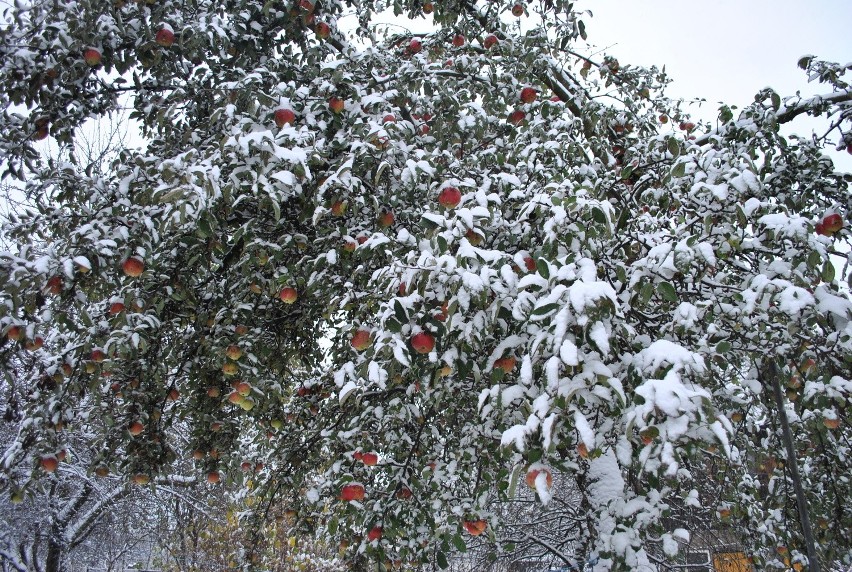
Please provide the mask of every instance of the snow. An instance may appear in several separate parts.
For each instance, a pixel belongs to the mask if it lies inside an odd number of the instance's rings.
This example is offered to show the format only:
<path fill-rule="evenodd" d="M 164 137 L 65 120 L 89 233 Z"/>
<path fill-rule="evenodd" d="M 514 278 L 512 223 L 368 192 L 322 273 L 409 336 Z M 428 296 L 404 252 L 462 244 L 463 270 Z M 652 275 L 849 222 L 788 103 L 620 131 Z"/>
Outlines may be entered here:
<path fill-rule="evenodd" d="M 652 374 L 665 365 L 672 366 L 675 372 L 686 371 L 694 371 L 702 374 L 705 370 L 705 364 L 702 356 L 687 349 L 680 345 L 668 340 L 656 340 L 648 347 L 639 352 L 633 359 L 633 364 L 644 372 Z"/>

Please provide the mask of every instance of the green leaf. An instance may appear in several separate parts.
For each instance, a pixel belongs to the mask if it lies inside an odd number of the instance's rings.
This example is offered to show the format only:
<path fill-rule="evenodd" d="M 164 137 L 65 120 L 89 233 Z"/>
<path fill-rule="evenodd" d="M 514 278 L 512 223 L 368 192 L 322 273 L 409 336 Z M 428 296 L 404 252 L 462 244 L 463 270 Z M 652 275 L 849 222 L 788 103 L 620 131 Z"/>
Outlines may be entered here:
<path fill-rule="evenodd" d="M 543 315 L 551 313 L 556 310 L 561 306 L 555 302 L 550 304 L 546 304 L 542 306 L 536 308 L 532 311 L 532 315 Z"/>
<path fill-rule="evenodd" d="M 332 535 L 336 534 L 338 527 L 338 519 L 335 517 L 329 521 L 328 528 L 328 533 Z"/>
<path fill-rule="evenodd" d="M 771 100 L 773 108 L 776 112 L 780 109 L 781 103 L 781 99 L 779 94 L 774 92 L 771 95 Z"/>
<path fill-rule="evenodd" d="M 460 534 L 455 534 L 452 539 L 453 544 L 459 552 L 464 553 L 467 551 L 467 546 Z"/>
<path fill-rule="evenodd" d="M 667 145 L 668 150 L 675 160 L 680 154 L 681 150 L 680 143 L 673 137 L 669 137 Z"/>
<path fill-rule="evenodd" d="M 826 260 L 823 266 L 821 276 L 823 281 L 831 283 L 835 280 L 836 274 L 835 268 L 831 260 Z"/>
<path fill-rule="evenodd" d="M 738 204 L 736 207 L 736 213 L 738 224 L 740 228 L 745 228 L 748 223 L 747 217 L 741 205 Z"/>
<path fill-rule="evenodd" d="M 648 282 L 643 285 L 640 291 L 640 302 L 646 305 L 653 295 L 654 291 L 653 283 Z"/>
<path fill-rule="evenodd" d="M 597 207 L 592 207 L 592 216 L 594 221 L 600 224 L 607 224 L 607 218 L 605 214 L 601 209 Z"/>
<path fill-rule="evenodd" d="M 388 319 L 386 323 L 385 322 L 385 327 L 390 331 L 394 333 L 401 333 L 401 323 L 394 319 Z"/>
<path fill-rule="evenodd" d="M 662 282 L 657 286 L 657 290 L 661 297 L 666 300 L 674 303 L 678 302 L 678 298 L 677 293 L 675 289 L 670 282 Z"/>
<path fill-rule="evenodd" d="M 438 566 L 442 569 L 448 568 L 449 564 L 446 556 L 444 552 L 438 551 L 436 555 L 436 559 Z"/>
<path fill-rule="evenodd" d="M 716 346 L 715 351 L 718 353 L 722 354 L 726 353 L 731 350 L 731 345 L 729 342 L 725 341 L 720 341 Z"/>
<path fill-rule="evenodd" d="M 674 166 L 671 173 L 672 177 L 677 178 L 685 177 L 686 167 L 685 163 L 681 162 Z"/>
<path fill-rule="evenodd" d="M 542 277 L 546 279 L 546 280 L 550 278 L 549 265 L 547 261 L 540 257 L 536 262 L 536 267 L 537 271 Z"/>
<path fill-rule="evenodd" d="M 407 313 L 402 305 L 398 300 L 394 300 L 394 313 L 397 320 L 401 323 L 407 323 L 409 320 Z"/>

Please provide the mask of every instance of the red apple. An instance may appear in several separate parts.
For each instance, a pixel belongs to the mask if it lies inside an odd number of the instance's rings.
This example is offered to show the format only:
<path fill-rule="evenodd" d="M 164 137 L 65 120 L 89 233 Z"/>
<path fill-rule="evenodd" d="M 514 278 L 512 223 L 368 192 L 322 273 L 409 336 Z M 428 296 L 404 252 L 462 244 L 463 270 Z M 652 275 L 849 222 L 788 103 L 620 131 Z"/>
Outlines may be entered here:
<path fill-rule="evenodd" d="M 112 315 L 116 315 L 122 313 L 125 309 L 125 305 L 120 302 L 115 302 L 110 305 L 109 312 Z"/>
<path fill-rule="evenodd" d="M 175 36 L 174 32 L 170 27 L 166 26 L 158 31 L 155 37 L 155 42 L 159 45 L 167 48 L 172 46 L 174 42 Z"/>
<path fill-rule="evenodd" d="M 274 111 L 274 120 L 277 127 L 281 128 L 286 125 L 292 125 L 295 120 L 295 113 L 291 109 L 287 108 L 281 108 Z"/>
<path fill-rule="evenodd" d="M 827 215 L 822 222 L 824 228 L 826 232 L 832 234 L 842 229 L 843 227 L 843 221 L 842 216 L 836 213 Z"/>
<path fill-rule="evenodd" d="M 509 356 L 497 359 L 494 365 L 494 369 L 498 369 L 502 370 L 506 374 L 512 371 L 516 364 L 516 358 Z"/>
<path fill-rule="evenodd" d="M 130 424 L 128 429 L 129 433 L 133 436 L 137 436 L 144 431 L 144 426 L 140 421 L 136 421 Z"/>
<path fill-rule="evenodd" d="M 222 370 L 225 375 L 235 375 L 238 373 L 239 369 L 238 365 L 234 362 L 227 361 L 222 365 Z"/>
<path fill-rule="evenodd" d="M 331 31 L 330 27 L 327 23 L 323 22 L 316 23 L 315 32 L 318 38 L 324 40 L 331 36 Z"/>
<path fill-rule="evenodd" d="M 422 49 L 422 44 L 420 40 L 415 38 L 411 40 L 408 47 L 408 51 L 412 54 L 418 54 Z"/>
<path fill-rule="evenodd" d="M 63 288 L 63 279 L 57 275 L 50 278 L 47 282 L 45 288 L 46 292 L 51 293 L 49 294 L 57 295 L 61 293 Z"/>
<path fill-rule="evenodd" d="M 343 200 L 336 200 L 332 205 L 330 209 L 332 215 L 337 216 L 344 216 L 347 211 L 348 207 L 348 202 Z"/>
<path fill-rule="evenodd" d="M 58 467 L 59 461 L 55 456 L 45 456 L 40 459 L 41 466 L 45 472 L 51 473 L 55 472 Z"/>
<path fill-rule="evenodd" d="M 454 208 L 461 202 L 461 194 L 458 188 L 452 186 L 448 186 L 441 190 L 438 196 L 438 203 L 443 207 L 449 209 Z"/>
<path fill-rule="evenodd" d="M 221 477 L 218 471 L 212 471 L 208 473 L 207 478 L 207 482 L 211 484 L 216 484 L 220 482 L 221 478 Z"/>
<path fill-rule="evenodd" d="M 359 328 L 352 336 L 351 341 L 351 345 L 355 350 L 360 351 L 365 349 L 371 345 L 370 331 Z"/>
<path fill-rule="evenodd" d="M 298 293 L 294 288 L 290 287 L 285 287 L 279 292 L 279 297 L 281 301 L 287 304 L 292 304 L 296 301 L 298 297 Z"/>
<path fill-rule="evenodd" d="M 102 362 L 106 360 L 107 356 L 101 349 L 95 348 L 91 353 L 91 360 L 98 363 Z"/>
<path fill-rule="evenodd" d="M 348 237 L 343 239 L 343 247 L 342 247 L 345 252 L 354 252 L 358 245 L 357 241 Z"/>
<path fill-rule="evenodd" d="M 362 454 L 361 461 L 367 466 L 377 466 L 379 459 L 378 454 L 374 452 L 368 452 Z"/>
<path fill-rule="evenodd" d="M 245 461 L 241 463 L 240 467 L 243 472 L 247 472 L 251 470 L 252 468 L 252 463 L 248 462 L 249 461 Z"/>
<path fill-rule="evenodd" d="M 583 444 L 582 442 L 578 444 L 577 449 L 578 455 L 582 458 L 588 458 L 589 453 L 587 447 L 584 442 Z"/>
<path fill-rule="evenodd" d="M 383 117 L 383 123 L 385 124 L 392 123 L 396 122 L 396 117 L 392 114 L 388 114 Z"/>
<path fill-rule="evenodd" d="M 44 341 L 41 336 L 37 336 L 32 340 L 28 340 L 24 346 L 27 351 L 35 351 L 43 347 Z"/>
<path fill-rule="evenodd" d="M 452 44 L 452 45 L 456 47 L 463 47 L 466 41 L 465 36 L 461 34 L 457 34 L 453 37 Z"/>
<path fill-rule="evenodd" d="M 434 7 L 432 2 L 424 2 L 422 9 L 425 15 L 426 14 L 430 14 L 434 11 Z"/>
<path fill-rule="evenodd" d="M 818 222 L 815 226 L 815 230 L 816 234 L 823 236 L 830 236 L 830 235 L 826 230 L 824 225 L 822 222 Z"/>
<path fill-rule="evenodd" d="M 379 227 L 384 228 L 388 228 L 394 224 L 395 218 L 393 212 L 389 210 L 383 210 L 380 214 L 377 221 Z"/>
<path fill-rule="evenodd" d="M 214 398 L 219 397 L 221 393 L 219 388 L 214 386 L 210 386 L 212 387 L 208 387 L 207 392 L 208 397 Z"/>
<path fill-rule="evenodd" d="M 336 114 L 339 114 L 343 112 L 345 104 L 342 98 L 336 97 L 332 97 L 328 100 L 328 104 L 331 111 Z"/>
<path fill-rule="evenodd" d="M 179 399 L 180 395 L 179 391 L 177 389 L 173 388 L 168 392 L 167 399 L 170 401 L 176 401 Z"/>
<path fill-rule="evenodd" d="M 483 236 L 472 229 L 468 229 L 465 236 L 472 246 L 476 246 L 480 245 L 484 240 Z"/>
<path fill-rule="evenodd" d="M 131 483 L 142 486 L 143 485 L 147 485 L 150 481 L 150 477 L 145 474 L 139 473 L 131 477 Z"/>
<path fill-rule="evenodd" d="M 97 48 L 90 47 L 83 50 L 83 58 L 86 64 L 91 67 L 95 67 L 101 64 L 101 53 Z"/>
<path fill-rule="evenodd" d="M 509 114 L 508 118 L 508 122 L 514 125 L 519 126 L 524 122 L 526 115 L 522 110 L 515 110 Z"/>
<path fill-rule="evenodd" d="M 403 500 L 409 499 L 414 495 L 410 488 L 406 487 L 407 486 L 402 486 L 396 493 L 396 498 Z"/>
<path fill-rule="evenodd" d="M 375 526 L 371 529 L 370 529 L 367 535 L 368 541 L 371 542 L 376 541 L 382 538 L 383 530 L 382 526 Z"/>
<path fill-rule="evenodd" d="M 537 97 L 537 92 L 534 88 L 530 87 L 524 87 L 520 93 L 520 100 L 524 103 L 531 103 L 535 101 Z"/>
<path fill-rule="evenodd" d="M 546 480 L 546 486 L 548 489 L 552 486 L 553 480 L 551 471 L 547 467 L 535 466 L 529 469 L 526 475 L 525 480 L 528 487 L 534 490 L 536 489 L 536 481 L 539 474 L 544 473 Z"/>
<path fill-rule="evenodd" d="M 526 268 L 528 272 L 532 272 L 536 271 L 537 268 L 535 260 L 530 256 L 528 255 L 524 257 L 524 261 L 525 267 Z"/>
<path fill-rule="evenodd" d="M 840 424 L 840 420 L 836 418 L 824 418 L 823 421 L 824 426 L 829 429 L 832 430 L 839 428 Z"/>
<path fill-rule="evenodd" d="M 848 154 L 852 154 L 852 144 L 848 144 L 850 145 L 847 145 L 846 150 Z"/>
<path fill-rule="evenodd" d="M 516 4 L 512 7 L 511 11 L 512 15 L 516 17 L 521 17 L 524 13 L 524 8 L 521 4 Z"/>
<path fill-rule="evenodd" d="M 139 259 L 135 257 L 130 257 L 124 261 L 122 265 L 122 269 L 125 274 L 130 277 L 136 277 L 140 276 L 143 272 L 144 268 L 144 263 Z"/>
<path fill-rule="evenodd" d="M 210 431 L 213 432 L 220 432 L 224 425 L 221 421 L 215 421 L 211 423 L 210 427 Z"/>
<path fill-rule="evenodd" d="M 473 536 L 478 536 L 484 532 L 487 527 L 487 521 L 480 519 L 473 521 L 464 521 L 463 525 L 466 531 Z"/>
<path fill-rule="evenodd" d="M 245 381 L 241 381 L 235 385 L 235 391 L 240 395 L 244 397 L 249 395 L 252 390 L 252 385 Z"/>
<path fill-rule="evenodd" d="M 427 354 L 433 350 L 435 345 L 435 337 L 426 332 L 421 332 L 411 337 L 411 345 L 416 352 L 420 354 Z"/>
<path fill-rule="evenodd" d="M 7 339 L 11 341 L 20 341 L 24 336 L 23 331 L 21 327 L 16 325 L 13 325 L 7 330 L 6 335 Z"/>
<path fill-rule="evenodd" d="M 94 474 L 99 477 L 103 478 L 109 475 L 109 471 L 108 467 L 102 465 L 98 465 L 94 470 Z"/>
<path fill-rule="evenodd" d="M 495 46 L 498 42 L 498 38 L 493 34 L 488 34 L 490 35 L 486 36 L 483 42 L 484 49 L 490 49 Z"/>
<path fill-rule="evenodd" d="M 661 124 L 665 124 L 668 123 L 669 119 L 667 115 L 665 114 L 661 114 L 658 119 Z"/>
<path fill-rule="evenodd" d="M 350 483 L 343 486 L 341 490 L 340 499 L 344 501 L 362 501 L 365 497 L 365 489 L 363 485 L 359 483 Z"/>
<path fill-rule="evenodd" d="M 242 350 L 238 345 L 232 344 L 227 347 L 225 353 L 228 358 L 235 361 L 240 359 L 243 354 Z"/>

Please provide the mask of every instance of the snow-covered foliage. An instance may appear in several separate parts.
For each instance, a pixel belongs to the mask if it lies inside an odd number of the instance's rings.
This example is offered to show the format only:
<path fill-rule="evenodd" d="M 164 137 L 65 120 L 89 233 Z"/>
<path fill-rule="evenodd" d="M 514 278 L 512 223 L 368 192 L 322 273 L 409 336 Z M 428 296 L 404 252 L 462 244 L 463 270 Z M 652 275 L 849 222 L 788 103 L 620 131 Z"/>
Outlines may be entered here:
<path fill-rule="evenodd" d="M 756 562 L 782 566 L 784 557 L 803 562 L 805 549 L 768 374 L 777 368 L 789 389 L 785 411 L 795 428 L 801 472 L 822 559 L 852 560 L 849 466 L 852 329 L 847 257 L 852 211 L 847 175 L 835 172 L 825 146 L 852 147 L 850 93 L 845 67 L 806 58 L 800 64 L 825 85 L 826 96 L 805 101 L 765 90 L 737 116 L 722 106 L 716 126 L 696 125 L 663 93 L 665 74 L 585 55 L 583 12 L 564 0 L 527 3 L 399 0 L 391 6 L 398 14 L 435 20 L 433 33 L 380 35 L 370 16 L 388 6 L 382 2 L 221 0 L 136 2 L 79 1 L 18 3 L 0 37 L 1 157 L 8 176 L 25 180 L 29 204 L 3 225 L 9 249 L 0 253 L 0 357 L 7 366 L 4 390 L 18 397 L 17 438 L 0 459 L 10 490 L 42 476 L 41 459 L 61 449 L 66 431 L 98 418 L 98 458 L 91 464 L 144 481 L 180 458 L 194 458 L 200 477 L 239 479 L 247 458 L 260 479 L 248 493 L 292 507 L 306 528 L 343 541 L 342 555 L 354 562 L 430 561 L 442 565 L 469 535 L 499 532 L 501 513 L 491 508 L 529 474 L 540 502 L 552 501 L 545 468 L 573 481 L 586 515 L 562 559 L 627 570 L 657 566 L 654 545 L 671 557 L 680 539 L 666 518 L 679 507 L 714 513 L 716 501 L 732 507 L 725 519 L 702 519 L 702 527 L 733 527 Z M 81 164 L 71 147 L 79 125 L 129 104 L 146 142 L 142 150 L 124 149 L 107 168 Z M 813 140 L 782 136 L 778 126 L 803 113 L 825 117 L 827 131 Z M 41 161 L 35 141 L 48 137 L 67 147 L 62 160 Z M 169 432 L 191 426 L 189 443 L 177 447 Z M 726 465 L 722 482 L 710 487 L 708 466 Z"/>

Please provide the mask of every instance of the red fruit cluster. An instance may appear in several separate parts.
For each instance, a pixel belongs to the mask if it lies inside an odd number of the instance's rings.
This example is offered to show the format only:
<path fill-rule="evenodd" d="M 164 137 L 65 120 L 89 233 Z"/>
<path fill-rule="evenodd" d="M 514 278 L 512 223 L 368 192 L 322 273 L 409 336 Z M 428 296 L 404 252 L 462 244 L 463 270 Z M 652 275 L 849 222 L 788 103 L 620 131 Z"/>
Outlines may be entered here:
<path fill-rule="evenodd" d="M 370 333 L 368 330 L 358 329 L 352 336 L 350 342 L 352 347 L 357 351 L 361 351 L 365 349 L 371 345 Z"/>
<path fill-rule="evenodd" d="M 483 42 L 483 47 L 486 49 L 490 49 L 495 46 L 498 42 L 498 38 L 493 34 L 488 34 L 490 35 L 486 36 Z"/>
<path fill-rule="evenodd" d="M 438 201 L 441 206 L 448 209 L 457 207 L 461 200 L 461 194 L 458 188 L 451 186 L 443 188 L 438 196 Z"/>
<path fill-rule="evenodd" d="M 520 93 L 520 100 L 525 103 L 531 103 L 535 101 L 537 97 L 537 92 L 534 88 L 530 87 L 524 87 Z"/>
<path fill-rule="evenodd" d="M 295 119 L 295 113 L 290 109 L 286 108 L 277 109 L 274 113 L 274 119 L 276 126 L 280 128 L 285 125 L 289 125 L 293 123 Z"/>
<path fill-rule="evenodd" d="M 508 122 L 512 124 L 517 126 L 521 125 L 524 121 L 526 116 L 524 112 L 520 110 L 515 110 L 510 113 L 508 117 Z"/>
<path fill-rule="evenodd" d="M 340 498 L 344 501 L 362 501 L 365 497 L 365 487 L 359 483 L 350 483 L 342 487 Z"/>
<path fill-rule="evenodd" d="M 433 350 L 435 345 L 435 337 L 426 332 L 421 332 L 411 337 L 411 344 L 413 349 L 420 354 L 427 354 Z"/>
<path fill-rule="evenodd" d="M 479 520 L 469 521 L 464 521 L 463 525 L 466 531 L 473 536 L 478 536 L 484 532 L 487 527 L 487 521 L 480 519 Z"/>
<path fill-rule="evenodd" d="M 132 277 L 137 277 L 141 275 L 144 270 L 144 263 L 136 257 L 130 257 L 124 261 L 122 267 L 123 271 L 127 276 Z"/>
<path fill-rule="evenodd" d="M 831 236 L 842 229 L 844 225 L 842 217 L 836 213 L 825 216 L 821 222 L 817 223 L 815 229 L 817 234 L 825 236 Z"/>
<path fill-rule="evenodd" d="M 174 33 L 172 29 L 168 27 L 164 27 L 158 31 L 155 37 L 155 42 L 159 45 L 163 47 L 170 47 L 174 44 L 175 37 Z"/>

